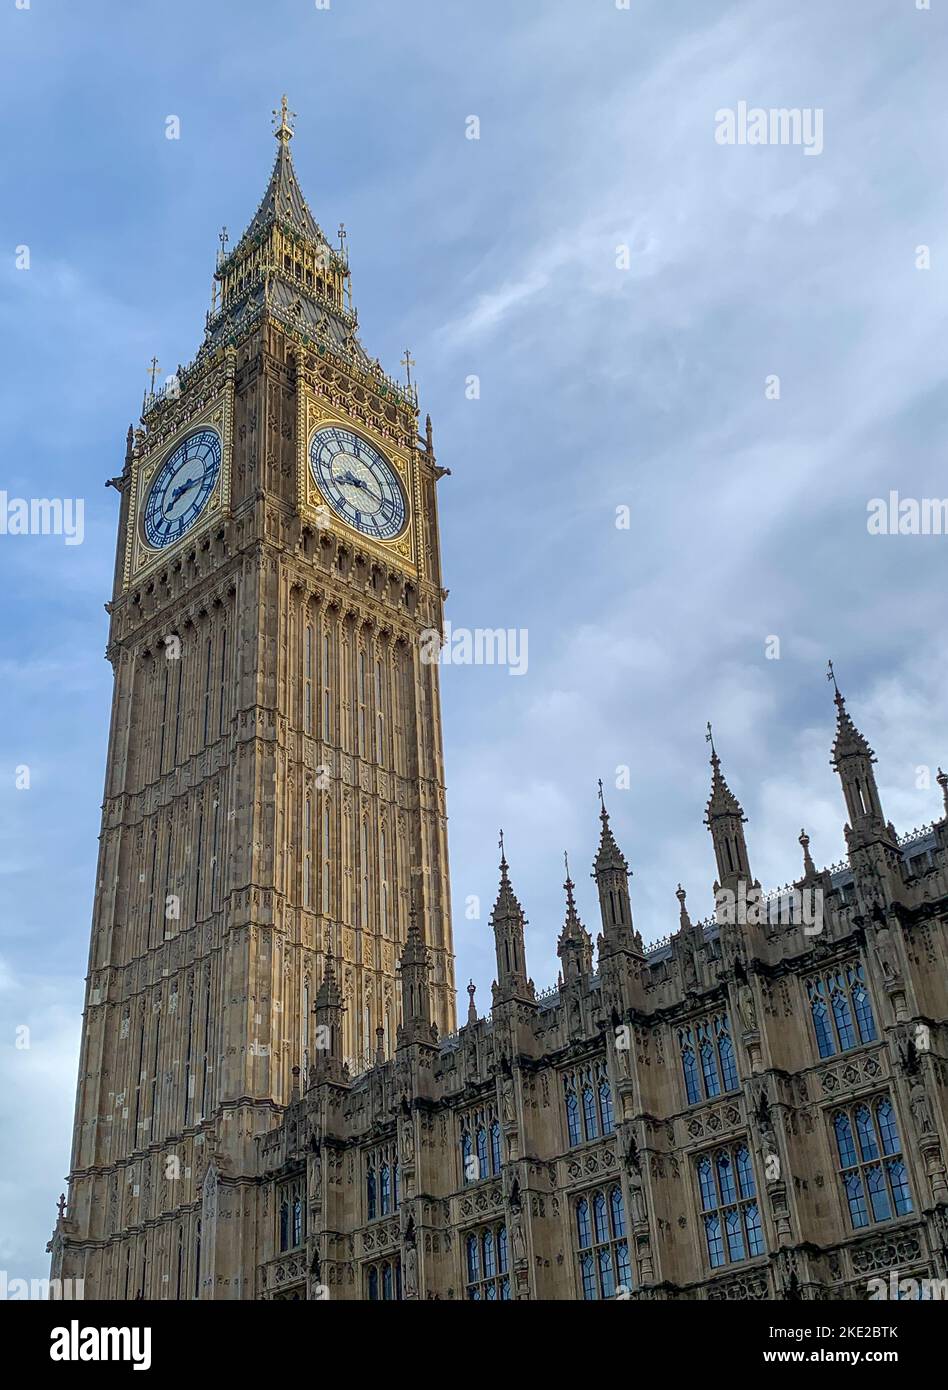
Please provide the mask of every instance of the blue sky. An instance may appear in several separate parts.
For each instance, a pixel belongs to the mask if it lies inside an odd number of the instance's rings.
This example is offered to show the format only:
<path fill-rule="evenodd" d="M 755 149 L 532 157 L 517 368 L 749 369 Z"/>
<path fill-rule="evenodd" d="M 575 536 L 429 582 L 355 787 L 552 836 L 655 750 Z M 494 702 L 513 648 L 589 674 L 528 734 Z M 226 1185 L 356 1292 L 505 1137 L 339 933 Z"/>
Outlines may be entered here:
<path fill-rule="evenodd" d="M 169 373 L 200 345 L 220 224 L 237 238 L 260 200 L 274 155 L 269 113 L 285 90 L 298 117 L 293 154 L 304 192 L 327 231 L 345 220 L 363 343 L 394 374 L 408 344 L 447 478 L 439 485 L 448 616 L 456 626 L 526 628 L 530 670 L 521 678 L 494 667 L 445 668 L 443 686 L 458 982 L 473 976 L 485 1008 L 494 964 L 487 916 L 497 883 L 497 827 L 504 825 L 514 884 L 529 916 L 528 963 L 539 987 L 554 982 L 566 847 L 587 926 L 597 929 L 589 867 L 598 836 L 596 778 L 603 777 L 615 829 L 633 869 L 633 911 L 647 941 L 675 930 L 679 879 L 696 917 L 710 912 L 714 864 L 702 817 L 709 784 L 704 725 L 711 718 L 726 774 L 745 806 L 751 867 L 767 888 L 796 875 L 803 823 L 818 863 L 842 858 L 843 801 L 828 763 L 833 708 L 823 672 L 831 654 L 852 711 L 877 751 L 884 808 L 901 832 L 940 814 L 939 789 L 919 787 L 916 769 L 948 758 L 942 711 L 948 656 L 943 615 L 945 537 L 868 535 L 869 498 L 945 496 L 946 128 L 943 74 L 948 6 L 919 12 L 913 0 L 798 0 L 791 6 L 680 0 L 506 0 L 333 0 L 326 11 L 305 0 L 112 3 L 7 0 L 0 15 L 3 204 L 0 208 L 0 362 L 6 439 L 0 485 L 11 496 L 83 497 L 86 539 L 0 536 L 3 613 L 0 659 L 0 1265 L 16 1276 L 39 1276 L 68 1157 L 110 694 L 105 646 L 118 500 L 102 483 L 118 471 L 153 353 Z M 825 148 L 719 146 L 714 113 L 739 104 L 821 109 Z M 463 915 L 470 894 L 483 900 L 480 921 Z M 916 269 L 917 246 L 931 247 L 931 270 Z M 765 397 L 767 375 L 780 375 L 780 400 Z M 181 139 L 165 139 L 167 116 L 180 118 Z M 480 118 L 480 140 L 464 138 L 468 116 Z M 31 787 L 17 791 L 14 769 L 26 764 Z M 480 376 L 480 400 L 465 395 L 468 376 Z M 26 245 L 31 268 L 16 269 L 15 248 Z"/>

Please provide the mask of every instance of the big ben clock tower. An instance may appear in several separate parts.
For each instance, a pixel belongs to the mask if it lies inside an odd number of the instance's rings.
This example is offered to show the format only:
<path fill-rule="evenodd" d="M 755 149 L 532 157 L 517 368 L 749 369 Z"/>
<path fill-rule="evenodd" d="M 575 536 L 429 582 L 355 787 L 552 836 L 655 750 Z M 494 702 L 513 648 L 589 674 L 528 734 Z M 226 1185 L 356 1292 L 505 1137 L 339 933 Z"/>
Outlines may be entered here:
<path fill-rule="evenodd" d="M 358 343 L 344 238 L 330 246 L 303 197 L 289 152 L 292 133 L 285 101 L 276 116 L 277 156 L 262 203 L 234 249 L 221 248 L 204 342 L 193 363 L 146 399 L 140 430 L 130 431 L 123 474 L 109 648 L 114 692 L 67 1207 L 53 1240 L 53 1274 L 84 1279 L 86 1298 L 247 1297 L 234 1271 L 254 1268 L 253 1155 L 255 1137 L 273 1126 L 306 1078 L 318 1045 L 312 1009 L 328 958 L 343 998 L 344 1052 L 352 1075 L 395 1044 L 401 1006 L 396 974 L 413 904 L 430 955 L 434 1020 L 442 1032 L 454 1028 L 454 992 L 438 666 L 422 661 L 421 633 L 443 624 L 435 465 L 430 426 L 419 439 L 416 391 L 389 378 Z M 208 1250 L 208 1181 L 213 1180 L 216 1251 Z"/>

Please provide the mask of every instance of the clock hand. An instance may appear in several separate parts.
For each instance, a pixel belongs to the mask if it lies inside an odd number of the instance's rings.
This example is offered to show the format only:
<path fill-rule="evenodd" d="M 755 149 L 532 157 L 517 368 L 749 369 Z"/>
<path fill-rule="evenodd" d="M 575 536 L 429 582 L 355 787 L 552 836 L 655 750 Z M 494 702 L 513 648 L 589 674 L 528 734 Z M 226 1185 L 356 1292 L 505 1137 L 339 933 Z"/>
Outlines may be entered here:
<path fill-rule="evenodd" d="M 182 494 L 191 488 L 197 485 L 200 479 L 194 478 L 176 488 L 172 495 L 171 504 L 173 505 Z"/>

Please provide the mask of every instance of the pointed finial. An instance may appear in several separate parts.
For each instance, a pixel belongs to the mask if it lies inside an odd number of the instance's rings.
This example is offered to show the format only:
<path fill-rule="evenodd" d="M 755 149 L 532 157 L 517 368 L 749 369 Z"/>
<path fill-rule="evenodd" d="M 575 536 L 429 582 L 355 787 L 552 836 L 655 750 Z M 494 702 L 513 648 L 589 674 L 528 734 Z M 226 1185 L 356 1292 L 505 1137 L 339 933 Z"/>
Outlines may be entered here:
<path fill-rule="evenodd" d="M 676 896 L 679 902 L 680 910 L 680 924 L 682 928 L 691 927 L 691 921 L 686 905 L 686 892 L 679 882 L 676 892 Z"/>
<path fill-rule="evenodd" d="M 58 1216 L 61 1221 L 64 1217 L 66 1204 L 65 1193 L 61 1193 L 57 1204 Z"/>
<path fill-rule="evenodd" d="M 717 756 L 713 738 L 712 724 L 708 720 L 706 727 L 706 741 L 711 745 L 711 760 L 712 764 L 716 764 L 717 760 Z"/>
<path fill-rule="evenodd" d="M 154 396 L 156 378 L 161 369 L 160 369 L 157 356 L 153 356 L 149 364 L 150 370 L 150 394 Z"/>
<path fill-rule="evenodd" d="M 281 104 L 279 110 L 274 109 L 272 113 L 274 126 L 279 116 L 279 124 L 275 130 L 275 137 L 282 144 L 286 145 L 292 137 L 294 132 L 289 120 L 296 118 L 296 113 L 289 111 L 287 98 L 285 94 L 281 97 Z"/>
<path fill-rule="evenodd" d="M 340 222 L 338 230 L 339 246 L 340 251 L 344 251 L 347 237 L 346 227 L 344 223 Z"/>
<path fill-rule="evenodd" d="M 834 701 L 841 712 L 845 706 L 845 700 L 839 689 L 835 674 L 833 660 L 828 660 L 826 679 L 832 683 L 834 688 Z"/>
<path fill-rule="evenodd" d="M 401 360 L 406 369 L 407 383 L 410 388 L 412 384 L 411 377 L 411 368 L 416 365 L 415 361 L 411 356 L 410 351 L 407 347 Z"/>
<path fill-rule="evenodd" d="M 803 850 L 805 876 L 808 878 L 816 875 L 816 871 L 809 849 L 810 839 L 805 830 L 802 828 L 798 840 Z"/>
<path fill-rule="evenodd" d="M 467 991 L 469 996 L 468 1024 L 477 1022 L 477 1016 L 475 1004 L 475 996 L 476 988 L 471 978 L 467 987 Z"/>
<path fill-rule="evenodd" d="M 607 812 L 604 800 L 603 782 L 601 778 L 598 779 L 598 793 L 601 807 L 600 814 L 601 819 L 608 820 L 608 812 Z"/>
<path fill-rule="evenodd" d="M 501 863 L 500 867 L 503 869 L 507 869 L 507 863 L 505 855 L 504 833 L 501 827 L 499 834 L 499 847 L 501 854 Z"/>
<path fill-rule="evenodd" d="M 376 1038 L 375 1065 L 381 1065 L 385 1062 L 384 1043 L 385 1031 L 383 1026 L 379 1025 L 375 1030 Z"/>
<path fill-rule="evenodd" d="M 942 790 L 944 800 L 946 817 L 948 817 L 948 774 L 945 774 L 939 766 L 937 773 L 937 781 Z"/>
<path fill-rule="evenodd" d="M 430 413 L 426 415 L 426 448 L 429 455 L 433 455 L 433 428 Z"/>

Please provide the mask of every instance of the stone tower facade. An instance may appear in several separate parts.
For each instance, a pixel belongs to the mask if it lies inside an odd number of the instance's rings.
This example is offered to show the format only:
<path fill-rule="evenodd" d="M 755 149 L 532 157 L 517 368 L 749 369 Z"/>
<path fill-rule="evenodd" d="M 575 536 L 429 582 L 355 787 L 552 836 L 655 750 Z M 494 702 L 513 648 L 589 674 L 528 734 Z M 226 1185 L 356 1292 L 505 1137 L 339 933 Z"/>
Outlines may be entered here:
<path fill-rule="evenodd" d="M 126 451 L 109 649 L 115 687 L 69 1191 L 51 1241 L 54 1277 L 83 1279 L 86 1298 L 314 1300 L 856 1299 L 891 1277 L 948 1279 L 948 775 L 943 819 L 902 837 L 885 818 L 870 748 L 837 689 L 833 760 L 846 806 L 846 861 L 818 870 L 802 832 L 803 870 L 792 886 L 765 896 L 752 872 L 745 816 L 713 744 L 707 818 L 715 864 L 713 917 L 693 922 L 681 886 L 673 931 L 647 946 L 634 920 L 631 872 L 602 795 L 593 874 L 601 919 L 594 948 L 567 865 L 557 984 L 538 993 L 525 956 L 525 917 L 504 849 L 491 925 L 497 964 L 489 1015 L 479 1018 L 472 985 L 466 1023 L 456 1031 L 437 664 L 422 658 L 443 623 L 432 429 L 419 439 L 415 392 L 388 379 L 358 345 L 343 237 L 331 247 L 310 213 L 294 175 L 284 103 L 273 177 L 247 233 L 220 256 L 204 345 L 191 365 L 150 398 Z"/>
<path fill-rule="evenodd" d="M 277 157 L 262 202 L 242 238 L 219 255 L 204 342 L 193 363 L 146 398 L 140 428 L 130 429 L 123 472 L 113 480 L 121 505 L 108 654 L 114 669 L 114 694 L 66 1220 L 54 1243 L 57 1262 L 81 1266 L 89 1291 L 110 1298 L 248 1295 L 257 1259 L 253 1194 L 257 1136 L 271 1128 L 314 1063 L 313 1011 L 329 960 L 341 1006 L 338 1047 L 350 1071 L 393 1053 L 402 1014 L 397 967 L 416 900 L 430 964 L 431 1020 L 442 1033 L 454 1028 L 454 990 L 438 664 L 421 660 L 423 632 L 442 629 L 442 602 L 434 458 L 430 425 L 419 439 L 416 391 L 389 379 L 358 343 L 343 230 L 331 246 L 302 196 L 290 154 L 291 129 L 285 105 L 277 115 Z"/>

